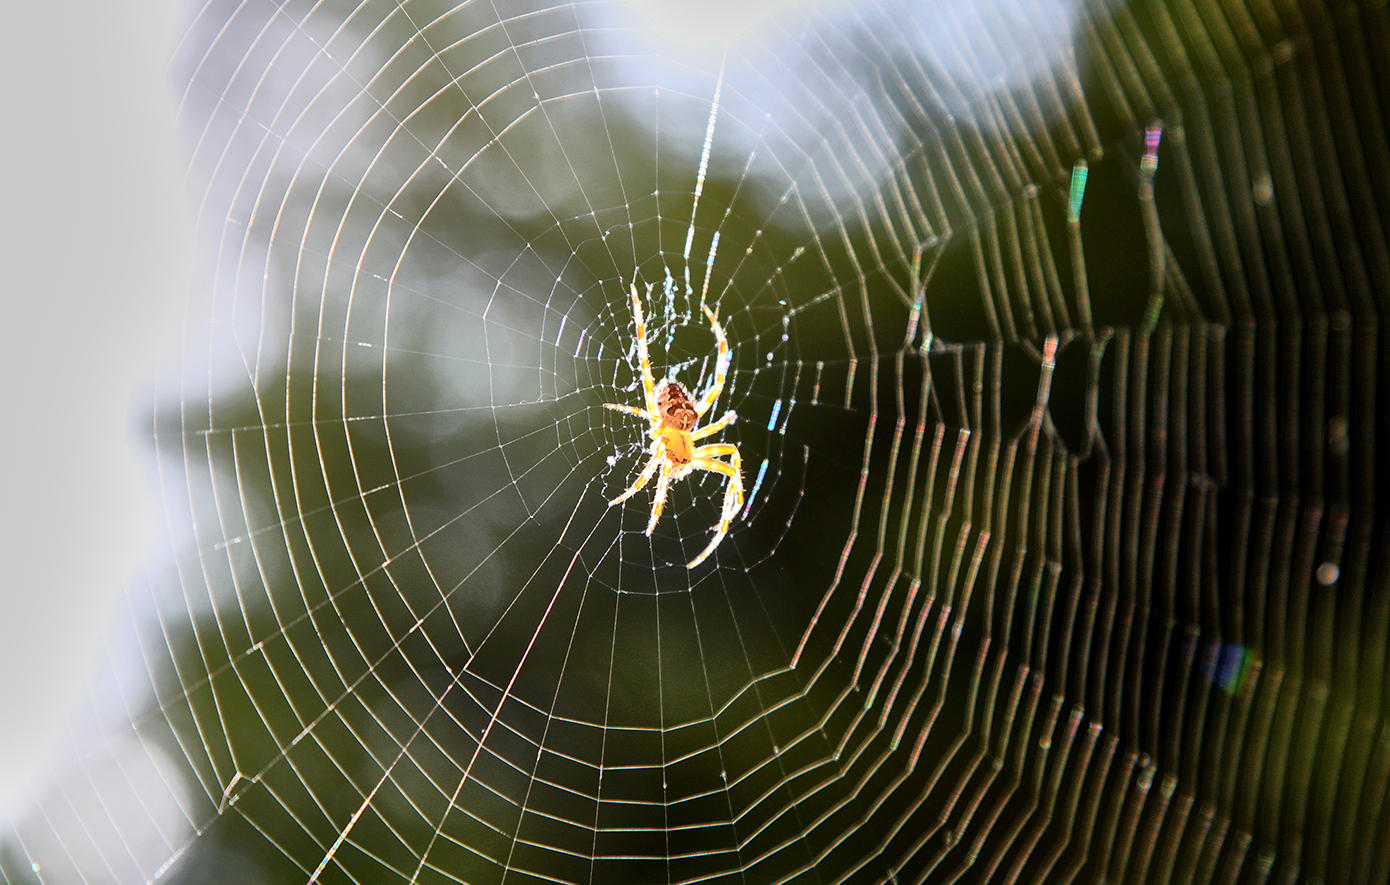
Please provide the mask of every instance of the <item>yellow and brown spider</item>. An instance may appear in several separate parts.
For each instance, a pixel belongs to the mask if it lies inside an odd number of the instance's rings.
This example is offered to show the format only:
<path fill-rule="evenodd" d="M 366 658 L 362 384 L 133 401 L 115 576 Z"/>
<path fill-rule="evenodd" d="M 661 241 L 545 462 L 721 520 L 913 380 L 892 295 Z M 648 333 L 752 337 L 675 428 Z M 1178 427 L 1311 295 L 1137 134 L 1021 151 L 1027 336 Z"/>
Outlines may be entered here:
<path fill-rule="evenodd" d="M 697 429 L 698 422 L 717 401 L 726 379 L 731 357 L 725 334 L 714 313 L 707 305 L 703 307 L 719 347 L 713 383 L 696 404 L 685 388 L 673 378 L 666 378 L 658 385 L 654 382 L 648 353 L 646 328 L 639 295 L 635 283 L 631 287 L 632 310 L 635 322 L 645 408 L 605 402 L 606 408 L 638 416 L 650 422 L 651 457 L 635 481 L 619 496 L 609 502 L 609 507 L 618 504 L 636 494 L 657 473 L 657 484 L 646 534 L 650 536 L 660 517 L 671 484 L 698 469 L 720 474 L 727 478 L 721 516 L 715 535 L 708 546 L 686 566 L 693 569 L 706 559 L 723 539 L 744 501 L 740 455 L 737 447 L 729 442 L 694 447 L 694 442 L 720 432 L 736 420 L 736 413 L 730 410 L 713 423 Z M 726 455 L 730 461 L 717 460 Z"/>

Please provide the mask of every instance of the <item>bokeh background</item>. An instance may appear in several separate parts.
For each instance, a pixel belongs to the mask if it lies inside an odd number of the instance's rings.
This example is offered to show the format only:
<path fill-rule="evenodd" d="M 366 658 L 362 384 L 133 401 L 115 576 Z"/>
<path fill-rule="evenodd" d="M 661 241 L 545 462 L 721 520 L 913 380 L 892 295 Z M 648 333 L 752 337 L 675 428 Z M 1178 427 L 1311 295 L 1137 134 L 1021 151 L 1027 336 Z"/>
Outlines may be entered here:
<path fill-rule="evenodd" d="M 179 149 L 168 69 L 170 54 L 189 12 L 178 2 L 154 2 L 127 9 L 85 2 L 58 9 L 23 4 L 7 11 L 9 22 L 0 35 L 5 123 L 0 155 L 8 172 L 0 228 L 5 344 L 0 350 L 10 413 L 0 445 L 7 466 L 0 546 L 7 566 L 0 591 L 0 707 L 0 793 L 10 799 L 30 787 L 88 692 L 125 586 L 156 547 L 158 503 L 151 479 L 153 445 L 148 410 L 161 360 L 174 353 L 193 265 L 193 216 L 186 191 L 186 152 Z"/>

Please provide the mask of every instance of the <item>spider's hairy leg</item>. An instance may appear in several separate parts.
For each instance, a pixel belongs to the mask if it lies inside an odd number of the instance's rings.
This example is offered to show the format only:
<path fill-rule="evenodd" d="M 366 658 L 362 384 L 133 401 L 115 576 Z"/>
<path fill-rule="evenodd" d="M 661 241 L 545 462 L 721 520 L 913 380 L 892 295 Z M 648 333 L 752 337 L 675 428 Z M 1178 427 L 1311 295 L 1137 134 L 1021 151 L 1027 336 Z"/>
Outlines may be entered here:
<path fill-rule="evenodd" d="M 702 439 L 715 434 L 721 431 L 736 420 L 738 415 L 733 411 L 729 411 L 717 421 L 712 424 L 697 429 L 689 434 L 692 441 Z"/>
<path fill-rule="evenodd" d="M 654 423 L 659 423 L 660 419 L 648 411 L 624 404 L 608 403 L 604 403 L 603 407 L 616 411 L 632 414 Z"/>
<path fill-rule="evenodd" d="M 650 479 L 652 475 L 665 459 L 665 439 L 658 438 L 652 447 L 652 456 L 636 480 L 618 497 L 609 501 L 609 506 L 614 506 L 626 500 L 641 490 Z"/>
<path fill-rule="evenodd" d="M 695 568 L 709 556 L 725 537 L 732 522 L 743 505 L 744 497 L 741 470 L 741 457 L 736 446 L 729 444 L 714 444 L 697 448 L 689 467 L 721 474 L 728 477 L 720 520 L 715 535 L 704 550 L 688 564 L 687 568 Z M 715 459 L 721 455 L 730 457 L 729 464 Z"/>
<path fill-rule="evenodd" d="M 725 502 L 725 510 L 727 513 L 731 501 L 735 502 L 734 513 L 743 504 L 744 496 L 741 469 L 741 455 L 736 445 L 728 443 L 716 443 L 698 447 L 694 451 L 690 467 L 718 473 L 729 477 L 730 481 L 726 487 Z M 728 463 L 716 459 L 721 456 L 730 458 Z"/>
<path fill-rule="evenodd" d="M 647 343 L 647 332 L 639 294 L 634 281 L 630 286 L 633 314 L 636 328 L 640 368 L 644 391 L 644 400 L 647 411 L 653 414 L 658 412 L 655 390 L 655 383 L 652 374 Z"/>
<path fill-rule="evenodd" d="M 715 375 L 712 385 L 696 406 L 697 415 L 701 417 L 712 407 L 717 400 L 725 383 L 731 360 L 731 355 L 725 333 L 718 321 L 715 312 L 707 305 L 703 305 L 704 311 L 709 320 L 718 345 L 718 354 Z"/>
<path fill-rule="evenodd" d="M 663 458 L 664 463 L 658 477 L 649 523 L 645 533 L 650 537 L 662 512 L 669 488 L 669 484 L 673 469 L 671 463 Z"/>

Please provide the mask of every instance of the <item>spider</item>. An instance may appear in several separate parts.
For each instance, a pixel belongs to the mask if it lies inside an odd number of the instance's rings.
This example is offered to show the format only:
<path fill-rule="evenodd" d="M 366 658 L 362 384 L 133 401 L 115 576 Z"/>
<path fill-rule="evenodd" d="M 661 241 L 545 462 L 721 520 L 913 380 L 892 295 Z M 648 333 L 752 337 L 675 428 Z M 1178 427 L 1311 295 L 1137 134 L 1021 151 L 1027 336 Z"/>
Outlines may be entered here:
<path fill-rule="evenodd" d="M 723 539 L 744 501 L 740 453 L 735 445 L 728 443 L 694 446 L 693 442 L 717 434 L 737 419 L 732 409 L 713 423 L 697 429 L 698 422 L 716 402 L 725 382 L 731 358 L 725 334 L 710 306 L 702 306 L 718 344 L 718 355 L 713 383 L 696 404 L 680 382 L 668 377 L 658 385 L 654 383 L 648 352 L 646 329 L 639 295 L 635 283 L 631 285 L 632 310 L 635 322 L 645 408 L 606 402 L 603 407 L 645 418 L 651 423 L 649 433 L 653 440 L 650 459 L 636 479 L 622 494 L 609 502 L 609 507 L 621 503 L 640 491 L 656 472 L 657 484 L 646 534 L 651 535 L 662 513 L 670 484 L 699 469 L 728 477 L 720 519 L 715 535 L 706 548 L 686 566 L 693 569 L 706 559 Z"/>

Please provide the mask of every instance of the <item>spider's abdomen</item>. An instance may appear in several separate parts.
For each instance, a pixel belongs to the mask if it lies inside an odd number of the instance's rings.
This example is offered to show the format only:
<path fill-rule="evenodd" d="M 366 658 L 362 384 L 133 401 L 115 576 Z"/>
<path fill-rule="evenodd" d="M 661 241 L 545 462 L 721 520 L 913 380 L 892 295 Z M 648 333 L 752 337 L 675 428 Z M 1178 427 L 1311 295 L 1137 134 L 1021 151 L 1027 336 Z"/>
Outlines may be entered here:
<path fill-rule="evenodd" d="M 674 381 L 666 381 L 659 390 L 657 396 L 657 409 L 663 425 L 681 431 L 690 431 L 695 427 L 698 417 L 695 407 L 682 385 Z"/>

